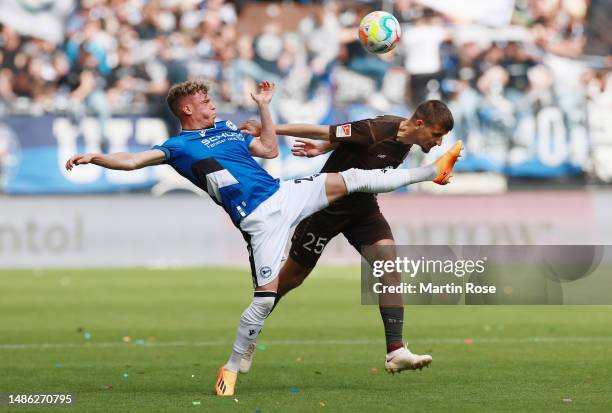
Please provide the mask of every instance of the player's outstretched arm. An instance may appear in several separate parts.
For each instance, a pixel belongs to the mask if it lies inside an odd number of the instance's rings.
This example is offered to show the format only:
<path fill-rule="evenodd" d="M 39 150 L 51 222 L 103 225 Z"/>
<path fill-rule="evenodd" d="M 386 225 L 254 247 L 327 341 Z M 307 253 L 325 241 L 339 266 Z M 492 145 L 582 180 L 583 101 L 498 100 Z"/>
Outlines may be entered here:
<path fill-rule="evenodd" d="M 270 159 L 278 156 L 278 145 L 275 128 L 269 108 L 269 104 L 274 93 L 275 85 L 265 81 L 259 84 L 259 92 L 255 95 L 251 94 L 252 99 L 257 103 L 259 109 L 261 121 L 261 130 L 258 138 L 253 139 L 249 146 L 250 153 L 254 156 Z"/>
<path fill-rule="evenodd" d="M 291 136 L 295 137 L 329 141 L 329 125 L 301 124 L 297 123 L 295 124 L 282 124 L 276 126 L 276 133 L 280 135 Z"/>
<path fill-rule="evenodd" d="M 101 166 L 108 169 L 123 170 L 134 170 L 149 166 L 162 164 L 165 160 L 165 156 L 164 152 L 158 149 L 149 150 L 135 153 L 130 153 L 122 152 L 110 154 L 105 154 L 91 153 L 75 155 L 68 160 L 65 166 L 67 170 L 72 170 L 74 166 L 88 164 L 93 164 Z"/>
<path fill-rule="evenodd" d="M 275 131 L 277 135 L 290 136 L 301 138 L 306 138 L 318 140 L 324 140 L 329 141 L 329 126 L 325 125 L 305 124 L 299 124 L 285 124 L 275 125 Z M 257 137 L 261 132 L 261 124 L 255 120 L 248 120 L 240 125 L 242 133 L 247 133 Z"/>

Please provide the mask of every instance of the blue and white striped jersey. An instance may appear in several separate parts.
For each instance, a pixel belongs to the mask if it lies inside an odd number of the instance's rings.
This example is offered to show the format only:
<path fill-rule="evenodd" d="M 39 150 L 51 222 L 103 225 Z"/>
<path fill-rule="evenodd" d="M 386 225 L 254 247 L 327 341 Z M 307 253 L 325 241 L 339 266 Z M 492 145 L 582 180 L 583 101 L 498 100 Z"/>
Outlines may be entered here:
<path fill-rule="evenodd" d="M 279 180 L 271 177 L 253 158 L 249 152 L 248 147 L 254 137 L 239 132 L 237 127 L 230 121 L 217 121 L 212 128 L 197 130 L 184 130 L 177 136 L 172 137 L 162 144 L 152 147 L 163 151 L 166 157 L 165 163 L 171 165 L 177 172 L 208 193 L 217 204 L 221 205 L 230 216 L 235 225 L 239 227 L 239 222 L 279 189 Z"/>

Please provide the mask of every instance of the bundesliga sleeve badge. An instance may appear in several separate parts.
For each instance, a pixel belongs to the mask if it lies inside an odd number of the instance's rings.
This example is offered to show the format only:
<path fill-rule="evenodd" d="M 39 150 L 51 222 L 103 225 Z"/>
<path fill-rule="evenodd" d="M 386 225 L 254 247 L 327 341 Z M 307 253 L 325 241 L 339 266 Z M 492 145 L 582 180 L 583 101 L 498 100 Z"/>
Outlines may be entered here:
<path fill-rule="evenodd" d="M 345 124 L 336 127 L 336 137 L 350 137 L 351 135 L 351 124 Z"/>

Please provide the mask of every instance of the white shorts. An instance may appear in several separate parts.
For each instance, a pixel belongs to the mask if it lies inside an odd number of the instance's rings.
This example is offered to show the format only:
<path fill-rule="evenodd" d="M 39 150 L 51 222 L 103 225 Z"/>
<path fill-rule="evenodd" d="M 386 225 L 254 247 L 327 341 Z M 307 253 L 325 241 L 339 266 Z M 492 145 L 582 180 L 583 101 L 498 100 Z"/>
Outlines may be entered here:
<path fill-rule="evenodd" d="M 279 273 L 285 247 L 291 228 L 299 223 L 303 219 L 328 206 L 328 202 L 325 189 L 326 174 L 317 174 L 309 177 L 281 182 L 279 190 L 261 204 L 252 212 L 240 222 L 240 228 L 248 245 L 249 256 L 254 287 L 255 288 L 265 285 L 276 279 Z"/>

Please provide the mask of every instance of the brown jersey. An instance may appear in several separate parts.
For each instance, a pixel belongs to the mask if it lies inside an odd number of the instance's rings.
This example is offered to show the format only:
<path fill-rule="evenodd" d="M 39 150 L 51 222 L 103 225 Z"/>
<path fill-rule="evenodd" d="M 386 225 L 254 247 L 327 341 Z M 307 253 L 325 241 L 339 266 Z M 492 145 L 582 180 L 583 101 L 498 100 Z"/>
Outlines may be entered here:
<path fill-rule="evenodd" d="M 411 147 L 396 140 L 399 124 L 406 119 L 396 116 L 385 115 L 370 119 L 361 120 L 345 124 L 333 125 L 329 126 L 329 138 L 330 142 L 339 144 L 322 168 L 321 172 L 338 172 L 352 168 L 367 169 L 379 169 L 391 167 L 396 168 L 403 162 Z M 376 194 L 362 193 L 353 193 L 331 204 L 326 210 L 335 213 L 354 213 L 370 206 L 376 206 Z"/>

